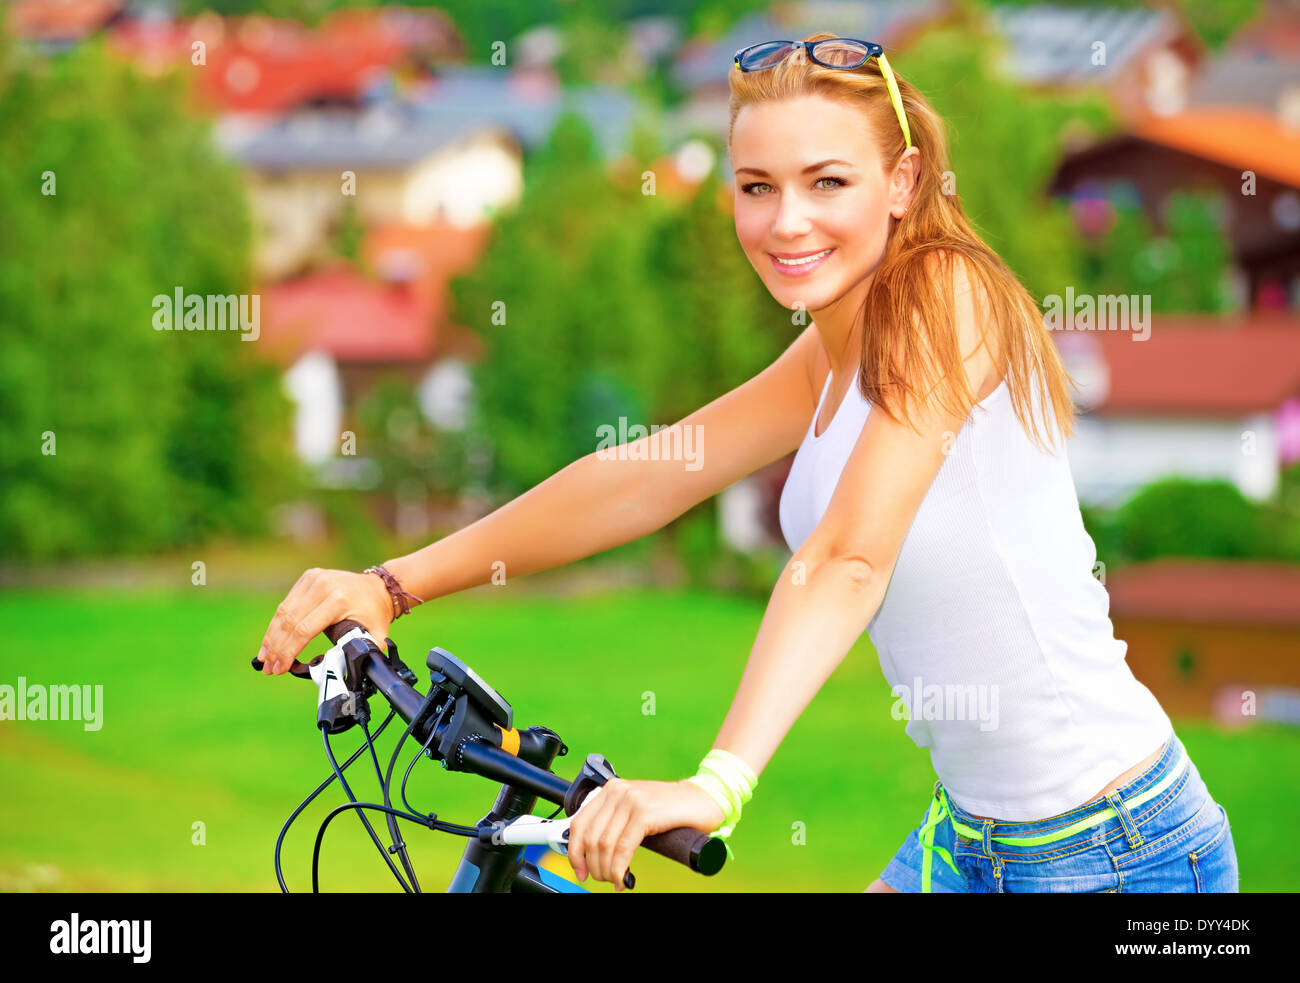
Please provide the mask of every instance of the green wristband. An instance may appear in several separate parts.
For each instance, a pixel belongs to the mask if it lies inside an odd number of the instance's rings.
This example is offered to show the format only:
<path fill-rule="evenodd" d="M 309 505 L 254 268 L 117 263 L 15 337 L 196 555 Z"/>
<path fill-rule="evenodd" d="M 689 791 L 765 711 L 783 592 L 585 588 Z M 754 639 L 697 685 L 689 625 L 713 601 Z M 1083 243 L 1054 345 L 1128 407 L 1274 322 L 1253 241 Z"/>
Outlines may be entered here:
<path fill-rule="evenodd" d="M 745 762 L 736 755 L 721 749 L 713 749 L 703 758 L 697 775 L 687 780 L 705 790 L 724 813 L 724 822 L 714 834 L 723 840 L 729 857 L 735 859 L 727 839 L 733 831 L 740 818 L 743 805 L 750 799 L 757 782 L 757 777 Z"/>

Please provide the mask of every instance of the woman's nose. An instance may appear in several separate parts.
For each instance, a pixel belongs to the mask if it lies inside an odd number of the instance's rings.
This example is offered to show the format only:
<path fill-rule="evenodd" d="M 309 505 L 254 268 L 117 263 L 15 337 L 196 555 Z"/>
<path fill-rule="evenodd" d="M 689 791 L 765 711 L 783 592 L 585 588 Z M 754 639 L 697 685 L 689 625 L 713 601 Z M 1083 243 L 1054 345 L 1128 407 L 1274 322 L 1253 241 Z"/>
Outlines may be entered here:
<path fill-rule="evenodd" d="M 778 239 L 794 241 L 807 236 L 811 228 L 804 206 L 795 197 L 785 196 L 780 203 L 771 230 L 772 235 Z"/>

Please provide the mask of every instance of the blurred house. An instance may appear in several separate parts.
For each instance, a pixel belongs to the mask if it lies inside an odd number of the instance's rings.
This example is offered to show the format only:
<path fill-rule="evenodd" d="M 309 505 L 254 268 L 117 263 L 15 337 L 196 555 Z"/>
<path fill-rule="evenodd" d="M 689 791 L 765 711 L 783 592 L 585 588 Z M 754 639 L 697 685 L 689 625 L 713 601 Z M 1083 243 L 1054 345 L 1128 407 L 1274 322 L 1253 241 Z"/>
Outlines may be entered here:
<path fill-rule="evenodd" d="M 1001 67 L 1012 77 L 1030 86 L 1051 89 L 1089 86 L 1102 89 L 1121 117 L 1174 114 L 1186 106 L 1191 83 L 1205 52 L 1194 30 L 1171 8 L 1039 5 L 1002 5 L 993 7 L 993 26 L 1005 41 Z"/>
<path fill-rule="evenodd" d="M 258 224 L 255 261 L 258 277 L 274 281 L 304 271 L 330 256 L 347 207 L 354 207 L 356 219 L 367 228 L 387 224 L 476 226 L 497 211 L 519 201 L 523 187 L 521 150 L 511 135 L 464 119 L 446 120 L 430 115 L 412 113 L 395 104 L 380 103 L 358 112 L 319 110 L 295 112 L 252 134 L 223 130 L 222 148 L 246 165 L 249 198 Z"/>
<path fill-rule="evenodd" d="M 1048 190 L 1074 200 L 1079 215 L 1103 213 L 1109 202 L 1127 201 L 1139 204 L 1156 229 L 1163 228 L 1168 200 L 1176 189 L 1217 191 L 1224 206 L 1223 223 L 1246 300 L 1254 307 L 1300 309 L 1300 11 L 1292 4 L 1273 4 L 1229 41 L 1221 54 L 1203 64 L 1188 86 L 1186 105 L 1172 113 L 1148 112 L 1132 116 L 1123 132 L 1065 155 Z"/>
<path fill-rule="evenodd" d="M 1215 715 L 1226 722 L 1244 723 L 1257 716 L 1296 721 L 1293 696 L 1300 692 L 1300 566 L 1248 561 L 1161 560 L 1112 572 L 1107 585 L 1115 636 L 1127 642 L 1127 660 L 1136 677 L 1148 687 L 1170 714 L 1204 716 Z M 1290 707 L 1269 712 L 1281 702 Z"/>
<path fill-rule="evenodd" d="M 468 369 L 483 354 L 478 336 L 449 320 L 447 281 L 475 267 L 491 233 L 487 224 L 466 228 L 437 223 L 426 227 L 387 225 L 373 230 L 362 244 L 366 265 L 376 271 L 374 278 L 363 275 L 344 262 L 263 289 L 263 351 L 286 369 L 286 384 L 296 403 L 295 440 L 300 458 L 319 467 L 325 483 L 365 483 L 365 459 L 340 460 L 341 431 L 355 428 L 354 409 L 380 379 L 392 374 L 408 380 L 416 391 L 425 415 L 438 427 L 448 430 L 462 429 L 471 392 Z"/>
<path fill-rule="evenodd" d="M 1092 204 L 1126 201 L 1138 203 L 1157 231 L 1165 227 L 1166 210 L 1172 193 L 1183 188 L 1216 192 L 1222 197 L 1224 229 L 1248 304 L 1262 308 L 1300 308 L 1300 129 L 1286 129 L 1280 118 L 1253 108 L 1194 107 L 1171 117 L 1153 117 L 1136 123 L 1131 130 L 1065 156 L 1049 189 L 1072 199 L 1081 214 Z"/>
<path fill-rule="evenodd" d="M 247 167 L 251 201 L 259 222 L 258 270 L 267 279 L 292 275 L 325 254 L 350 200 L 365 226 L 391 222 L 426 224 L 436 220 L 469 227 L 518 202 L 523 190 L 523 155 L 545 143 L 562 112 L 574 111 L 590 126 L 603 154 L 612 158 L 625 151 L 636 106 L 631 96 L 609 87 L 582 87 L 566 92 L 549 71 L 523 72 L 485 66 L 444 66 L 399 88 L 393 76 L 375 84 L 357 107 L 301 108 L 267 122 L 241 115 L 224 117 L 219 129 L 219 145 Z M 354 176 L 353 192 L 345 193 L 345 173 Z"/>
<path fill-rule="evenodd" d="M 1234 320 L 1205 316 L 1156 316 L 1144 341 L 1127 331 L 1057 331 L 1053 337 L 1071 374 L 1079 384 L 1077 398 L 1082 410 L 1067 449 L 1080 503 L 1106 507 L 1118 505 L 1146 483 L 1171 475 L 1231 481 L 1249 499 L 1268 499 L 1278 487 L 1281 468 L 1300 459 L 1300 317 L 1249 316 Z"/>

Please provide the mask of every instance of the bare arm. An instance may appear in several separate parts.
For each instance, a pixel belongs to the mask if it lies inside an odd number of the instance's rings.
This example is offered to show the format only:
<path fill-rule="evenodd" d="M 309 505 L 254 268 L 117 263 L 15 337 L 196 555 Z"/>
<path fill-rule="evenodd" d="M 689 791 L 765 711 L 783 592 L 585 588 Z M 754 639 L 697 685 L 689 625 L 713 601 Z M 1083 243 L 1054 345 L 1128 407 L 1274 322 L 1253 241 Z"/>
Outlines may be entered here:
<path fill-rule="evenodd" d="M 747 474 L 795 450 L 817 405 L 810 373 L 822 346 L 812 325 L 765 370 L 674 425 L 693 435 L 689 454 L 669 458 L 643 453 L 664 431 L 624 445 L 627 453 L 605 460 L 595 450 L 478 521 L 415 552 L 384 563 L 405 590 L 426 601 L 489 582 L 497 568 L 510 578 L 548 569 L 615 547 L 650 533 Z M 276 610 L 258 652 L 268 674 L 282 674 L 317 634 L 342 619 L 357 621 L 382 640 L 393 616 L 392 602 L 379 576 L 314 568 L 305 572 Z"/>
<path fill-rule="evenodd" d="M 746 475 L 784 456 L 798 446 L 816 404 L 808 371 L 821 343 L 811 325 L 765 370 L 667 429 L 624 445 L 617 456 L 591 452 L 478 521 L 415 552 L 385 563 L 404 588 L 427 601 L 491 581 L 496 563 L 507 577 L 516 577 L 563 565 L 637 539 L 658 529 Z"/>

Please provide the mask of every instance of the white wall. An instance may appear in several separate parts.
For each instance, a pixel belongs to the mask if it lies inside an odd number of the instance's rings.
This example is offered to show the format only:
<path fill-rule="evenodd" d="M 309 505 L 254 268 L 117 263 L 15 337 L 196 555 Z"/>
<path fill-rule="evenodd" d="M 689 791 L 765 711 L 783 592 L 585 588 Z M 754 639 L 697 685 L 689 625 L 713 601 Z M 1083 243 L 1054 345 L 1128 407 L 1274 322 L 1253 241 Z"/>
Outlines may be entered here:
<path fill-rule="evenodd" d="M 719 533 L 721 538 L 734 548 L 744 551 L 751 551 L 770 544 L 772 540 L 761 522 L 762 492 L 758 480 L 751 475 L 738 480 L 718 494 Z"/>
<path fill-rule="evenodd" d="M 424 414 L 434 425 L 444 430 L 459 431 L 465 427 L 473 391 L 472 380 L 468 366 L 461 360 L 451 357 L 444 357 L 431 366 L 421 379 L 417 388 L 418 399 Z"/>
<path fill-rule="evenodd" d="M 294 422 L 295 447 L 300 458 L 306 462 L 319 463 L 337 456 L 340 452 L 343 409 L 343 394 L 341 380 L 333 358 L 323 351 L 307 351 L 286 373 L 284 379 L 285 389 L 297 405 Z"/>
<path fill-rule="evenodd" d="M 1268 415 L 1256 415 L 1232 420 L 1129 417 L 1077 418 L 1076 432 L 1066 447 L 1081 504 L 1110 507 L 1120 504 L 1141 486 L 1162 477 L 1177 476 L 1206 479 L 1219 478 L 1233 482 L 1247 498 L 1262 499 L 1273 494 L 1279 479 L 1279 453 L 1275 423 Z"/>
<path fill-rule="evenodd" d="M 523 194 L 522 162 L 496 138 L 477 138 L 438 151 L 412 169 L 407 178 L 401 197 L 401 217 L 406 222 L 419 225 L 441 220 L 460 227 L 473 226 L 488 219 L 494 211 L 517 202 Z"/>

